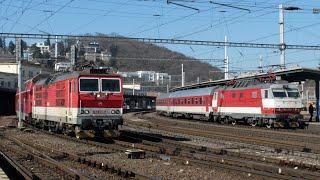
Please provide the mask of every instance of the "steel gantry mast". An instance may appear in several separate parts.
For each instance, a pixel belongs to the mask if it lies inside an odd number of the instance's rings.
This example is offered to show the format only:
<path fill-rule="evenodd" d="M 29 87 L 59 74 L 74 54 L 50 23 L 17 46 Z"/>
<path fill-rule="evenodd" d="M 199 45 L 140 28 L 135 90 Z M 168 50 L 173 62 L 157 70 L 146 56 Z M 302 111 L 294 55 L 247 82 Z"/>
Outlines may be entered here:
<path fill-rule="evenodd" d="M 104 36 L 82 35 L 74 35 L 52 34 L 36 34 L 14 33 L 0 33 L 0 37 L 9 38 L 35 39 L 55 39 L 56 37 L 59 39 L 65 39 L 88 38 L 97 38 L 106 39 L 112 41 L 131 41 L 133 40 L 147 43 L 164 44 L 182 44 L 189 45 L 212 46 L 221 46 L 236 47 L 257 48 L 261 48 L 278 49 L 283 45 L 279 44 L 254 43 L 231 42 L 217 41 L 192 40 L 172 39 L 149 38 L 122 37 L 120 36 Z M 286 44 L 286 49 L 293 49 L 316 50 L 320 50 L 320 46 L 314 45 L 292 45 Z"/>

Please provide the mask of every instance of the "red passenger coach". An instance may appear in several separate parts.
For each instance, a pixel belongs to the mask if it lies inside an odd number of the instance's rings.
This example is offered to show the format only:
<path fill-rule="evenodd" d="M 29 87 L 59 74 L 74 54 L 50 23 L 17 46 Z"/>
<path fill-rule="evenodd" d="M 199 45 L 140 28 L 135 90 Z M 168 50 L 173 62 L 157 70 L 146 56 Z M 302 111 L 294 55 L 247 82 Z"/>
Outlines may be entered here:
<path fill-rule="evenodd" d="M 122 117 L 123 93 L 122 85 L 123 81 L 121 76 L 117 74 L 106 74 L 106 71 L 98 69 L 98 70 L 91 69 L 90 72 L 67 72 L 50 75 L 39 75 L 30 80 L 25 83 L 25 90 L 21 92 L 23 119 L 29 123 L 55 131 L 61 131 L 67 133 L 74 133 L 78 138 L 83 137 L 106 136 L 110 137 L 117 135 L 118 126 L 123 123 Z M 16 104 L 16 111 L 18 111 L 18 102 Z M 18 95 L 15 99 L 18 101 Z"/>
<path fill-rule="evenodd" d="M 264 125 L 268 127 L 303 127 L 302 116 L 300 112 L 303 106 L 297 86 L 284 81 L 265 82 L 249 81 L 230 84 L 218 85 L 210 87 L 192 89 L 180 90 L 160 95 L 157 99 L 157 104 L 156 109 L 159 114 L 163 114 L 168 116 L 189 118 L 213 121 L 223 123 L 232 123 L 233 125 L 239 122 L 249 124 L 253 126 L 260 125 Z"/>

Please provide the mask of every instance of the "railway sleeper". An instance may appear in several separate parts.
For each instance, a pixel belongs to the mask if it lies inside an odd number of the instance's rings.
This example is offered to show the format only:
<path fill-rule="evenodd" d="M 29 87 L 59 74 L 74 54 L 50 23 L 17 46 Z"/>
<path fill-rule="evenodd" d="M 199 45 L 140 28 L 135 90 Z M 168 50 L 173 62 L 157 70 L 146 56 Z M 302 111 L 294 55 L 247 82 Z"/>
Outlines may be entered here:
<path fill-rule="evenodd" d="M 28 146 L 36 146 L 36 147 L 48 152 L 53 153 L 60 154 L 70 158 L 74 161 L 76 162 L 80 162 L 81 164 L 85 164 L 89 167 L 95 168 L 98 169 L 104 169 L 110 171 L 110 172 L 118 174 L 123 177 L 127 175 L 125 174 L 135 175 L 135 173 L 130 172 L 132 171 L 125 170 L 123 171 L 120 167 L 116 167 L 108 165 L 104 165 L 104 163 L 101 163 L 94 161 L 89 160 L 85 158 L 82 158 L 78 156 L 63 152 L 42 146 L 35 145 L 30 143 L 27 143 Z M 99 164 L 104 167 L 101 167 L 97 166 L 97 164 Z M 23 142 L 19 142 L 20 145 Z M 125 173 L 126 171 L 131 173 Z M 144 176 L 140 175 L 138 175 L 142 177 Z M 34 158 L 33 156 L 32 158 Z M 53 166 L 52 168 L 54 168 Z M 60 168 L 59 166 L 58 168 Z"/>
<path fill-rule="evenodd" d="M 69 171 L 66 167 L 62 167 L 61 165 L 56 164 L 56 163 L 49 160 L 43 158 L 34 154 L 28 153 L 26 155 L 24 151 L 23 151 L 11 148 L 12 149 L 7 149 L 10 152 L 16 156 L 21 157 L 18 159 L 25 159 L 31 162 L 36 162 L 36 164 L 42 164 L 42 165 L 51 169 L 55 169 L 55 172 L 59 172 L 66 179 L 79 179 L 79 175 L 76 174 L 76 173 Z M 32 172 L 32 174 L 38 177 L 40 175 L 35 175 L 35 172 Z M 39 172 L 42 174 L 43 174 L 43 172 Z M 24 147 L 26 146 L 21 146 Z M 7 148 L 3 148 L 5 149 Z"/>

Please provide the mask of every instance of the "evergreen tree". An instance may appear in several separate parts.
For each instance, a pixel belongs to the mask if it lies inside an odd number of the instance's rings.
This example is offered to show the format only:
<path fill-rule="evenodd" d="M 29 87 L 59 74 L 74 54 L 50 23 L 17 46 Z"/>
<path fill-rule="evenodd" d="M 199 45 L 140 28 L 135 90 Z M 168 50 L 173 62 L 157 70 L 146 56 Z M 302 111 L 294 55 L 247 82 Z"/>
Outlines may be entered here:
<path fill-rule="evenodd" d="M 116 57 L 118 53 L 118 46 L 113 44 L 110 46 L 111 57 L 109 65 L 114 68 L 117 68 L 117 64 Z"/>
<path fill-rule="evenodd" d="M 21 40 L 21 46 L 23 50 L 26 50 L 27 48 L 27 43 L 25 41 Z"/>
<path fill-rule="evenodd" d="M 48 37 L 44 43 L 44 45 L 49 46 L 51 45 L 50 40 Z"/>
<path fill-rule="evenodd" d="M 59 41 L 57 47 L 58 45 L 58 55 L 63 56 L 64 56 L 66 52 L 64 43 L 60 41 L 60 43 Z"/>
<path fill-rule="evenodd" d="M 49 52 L 44 52 L 43 54 L 43 58 L 48 59 L 50 58 L 50 56 Z"/>
<path fill-rule="evenodd" d="M 30 48 L 30 52 L 32 52 L 32 56 L 34 59 L 38 58 L 42 58 L 43 56 L 41 53 L 41 52 L 40 48 L 35 45 L 37 44 L 33 44 Z"/>
<path fill-rule="evenodd" d="M 15 43 L 14 45 L 13 41 L 11 41 L 9 42 L 8 51 L 13 55 L 15 52 Z"/>
<path fill-rule="evenodd" d="M 4 47 L 2 38 L 0 38 L 0 48 L 3 48 Z"/>

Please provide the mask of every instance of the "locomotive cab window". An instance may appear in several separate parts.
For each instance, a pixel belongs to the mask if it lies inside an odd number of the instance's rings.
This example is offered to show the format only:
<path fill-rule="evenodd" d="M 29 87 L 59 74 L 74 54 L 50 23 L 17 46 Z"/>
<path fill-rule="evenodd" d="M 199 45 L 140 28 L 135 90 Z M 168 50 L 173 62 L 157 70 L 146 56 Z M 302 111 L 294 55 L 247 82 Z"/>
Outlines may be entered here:
<path fill-rule="evenodd" d="M 120 80 L 118 79 L 101 79 L 102 83 L 101 84 L 103 93 L 104 92 L 120 92 Z"/>
<path fill-rule="evenodd" d="M 80 78 L 79 82 L 80 86 L 80 91 L 87 92 L 92 92 L 99 91 L 99 80 L 96 78 Z"/>
<path fill-rule="evenodd" d="M 288 97 L 297 98 L 301 97 L 300 96 L 300 94 L 298 90 L 299 89 L 289 89 L 287 90 L 288 96 Z"/>
<path fill-rule="evenodd" d="M 284 89 L 273 89 L 272 92 L 274 97 L 277 98 L 283 98 L 287 97 L 287 95 Z"/>

